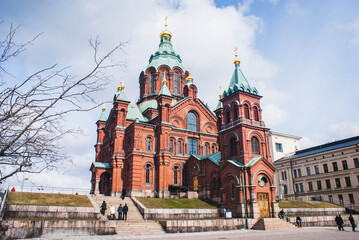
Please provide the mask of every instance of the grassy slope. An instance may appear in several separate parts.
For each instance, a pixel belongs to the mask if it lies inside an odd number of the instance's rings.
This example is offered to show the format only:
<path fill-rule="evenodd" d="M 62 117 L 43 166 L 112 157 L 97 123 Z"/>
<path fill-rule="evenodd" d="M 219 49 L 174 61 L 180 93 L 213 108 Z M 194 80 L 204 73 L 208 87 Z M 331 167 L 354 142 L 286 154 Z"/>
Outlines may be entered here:
<path fill-rule="evenodd" d="M 146 198 L 138 197 L 137 199 L 144 205 L 148 208 L 179 208 L 200 209 L 216 209 L 216 207 L 198 199 L 170 199 L 150 198 Z"/>
<path fill-rule="evenodd" d="M 87 207 L 93 207 L 92 203 L 86 195 L 61 194 L 39 193 L 17 192 L 10 192 L 9 195 L 7 205 L 31 205 L 54 206 L 66 206 Z"/>
<path fill-rule="evenodd" d="M 317 201 L 280 201 L 279 204 L 279 208 L 336 208 L 341 207 L 327 202 Z"/>

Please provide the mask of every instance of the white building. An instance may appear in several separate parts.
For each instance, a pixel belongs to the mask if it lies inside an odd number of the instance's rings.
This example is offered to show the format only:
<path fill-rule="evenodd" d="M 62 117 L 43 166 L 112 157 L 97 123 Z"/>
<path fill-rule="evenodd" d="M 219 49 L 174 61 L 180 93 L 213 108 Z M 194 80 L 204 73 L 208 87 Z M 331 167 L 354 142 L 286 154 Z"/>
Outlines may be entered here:
<path fill-rule="evenodd" d="M 281 158 L 290 156 L 294 154 L 298 150 L 300 150 L 300 145 L 299 140 L 302 138 L 297 136 L 286 134 L 275 132 L 270 131 L 269 134 L 269 139 L 270 143 L 273 162 Z"/>

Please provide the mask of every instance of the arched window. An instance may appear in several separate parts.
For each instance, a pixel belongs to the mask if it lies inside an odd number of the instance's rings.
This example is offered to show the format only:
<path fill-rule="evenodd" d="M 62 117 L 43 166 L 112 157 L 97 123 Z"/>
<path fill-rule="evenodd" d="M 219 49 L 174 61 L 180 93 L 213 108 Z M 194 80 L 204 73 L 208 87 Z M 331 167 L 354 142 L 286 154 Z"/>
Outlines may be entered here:
<path fill-rule="evenodd" d="M 232 184 L 232 198 L 233 200 L 236 199 L 236 188 L 235 184 Z"/>
<path fill-rule="evenodd" d="M 252 154 L 260 154 L 259 142 L 257 138 L 256 137 L 252 137 L 251 141 L 252 149 Z"/>
<path fill-rule="evenodd" d="M 188 138 L 188 154 L 190 154 L 197 155 L 198 141 L 197 139 L 192 138 Z"/>
<path fill-rule="evenodd" d="M 192 112 L 189 112 L 187 116 L 187 129 L 191 131 L 197 131 L 197 119 L 196 115 Z"/>
<path fill-rule="evenodd" d="M 255 105 L 253 109 L 254 115 L 254 117 L 255 121 L 259 121 L 259 114 L 258 109 Z"/>
<path fill-rule="evenodd" d="M 226 118 L 226 123 L 229 123 L 230 121 L 230 108 L 228 108 L 230 107 L 226 108 L 225 114 Z"/>
<path fill-rule="evenodd" d="M 150 183 L 150 164 L 147 164 L 146 167 L 146 183 Z"/>
<path fill-rule="evenodd" d="M 216 153 L 215 152 L 215 148 L 216 147 L 212 146 L 212 154 Z"/>
<path fill-rule="evenodd" d="M 146 144 L 146 148 L 149 153 L 151 150 L 151 138 L 149 137 L 147 137 Z"/>
<path fill-rule="evenodd" d="M 176 71 L 175 74 L 174 84 L 175 88 L 175 93 L 178 93 L 179 83 L 178 77 L 178 73 Z"/>
<path fill-rule="evenodd" d="M 170 140 L 169 145 L 169 149 L 170 153 L 173 153 L 173 140 Z"/>
<path fill-rule="evenodd" d="M 246 119 L 250 119 L 249 108 L 250 107 L 246 104 L 244 104 L 244 116 Z"/>
<path fill-rule="evenodd" d="M 216 185 L 217 179 L 215 178 L 213 178 L 213 189 L 216 190 Z"/>
<path fill-rule="evenodd" d="M 153 94 L 155 89 L 155 73 L 151 73 L 150 86 L 150 93 Z"/>
<path fill-rule="evenodd" d="M 234 105 L 233 108 L 233 110 L 234 120 L 238 119 L 238 105 Z"/>
<path fill-rule="evenodd" d="M 208 147 L 205 143 L 204 148 L 204 155 L 208 155 Z"/>
<path fill-rule="evenodd" d="M 230 156 L 238 155 L 237 154 L 237 149 L 236 138 L 232 137 L 234 138 L 231 138 L 230 143 Z"/>
<path fill-rule="evenodd" d="M 217 186 L 219 190 L 222 186 L 221 180 L 219 176 L 218 181 L 218 185 Z"/>
<path fill-rule="evenodd" d="M 180 141 L 178 141 L 177 153 L 180 154 L 182 154 L 181 147 L 182 142 Z"/>
<path fill-rule="evenodd" d="M 174 184 L 178 184 L 178 166 L 175 166 L 174 169 Z"/>
<path fill-rule="evenodd" d="M 287 194 L 288 192 L 287 185 L 284 185 L 284 194 Z"/>
<path fill-rule="evenodd" d="M 162 73 L 162 81 L 166 80 L 166 72 L 164 70 Z"/>

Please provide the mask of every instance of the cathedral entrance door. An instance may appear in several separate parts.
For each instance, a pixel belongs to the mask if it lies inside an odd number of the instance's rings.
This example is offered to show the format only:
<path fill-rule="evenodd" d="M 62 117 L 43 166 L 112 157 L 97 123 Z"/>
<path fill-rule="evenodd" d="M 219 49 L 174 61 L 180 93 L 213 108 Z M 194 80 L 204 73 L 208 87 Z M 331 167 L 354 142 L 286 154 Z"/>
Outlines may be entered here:
<path fill-rule="evenodd" d="M 269 208 L 268 197 L 268 193 L 257 193 L 257 200 L 260 213 L 260 217 L 264 218 L 269 217 Z"/>
<path fill-rule="evenodd" d="M 193 179 L 193 190 L 196 191 L 198 190 L 198 176 L 194 176 Z"/>

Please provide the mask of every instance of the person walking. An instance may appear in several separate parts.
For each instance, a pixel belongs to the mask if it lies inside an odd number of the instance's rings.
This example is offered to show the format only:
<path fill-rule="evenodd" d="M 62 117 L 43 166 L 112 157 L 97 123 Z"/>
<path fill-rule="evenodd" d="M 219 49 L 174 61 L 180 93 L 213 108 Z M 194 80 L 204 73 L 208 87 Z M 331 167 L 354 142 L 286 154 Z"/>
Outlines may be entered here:
<path fill-rule="evenodd" d="M 117 218 L 115 217 L 116 209 L 114 205 L 112 207 L 111 205 L 110 212 L 110 220 L 114 220 Z"/>
<path fill-rule="evenodd" d="M 123 201 L 126 196 L 126 190 L 124 187 L 122 190 L 122 194 L 121 197 Z"/>
<path fill-rule="evenodd" d="M 338 227 L 339 231 L 341 230 L 344 231 L 344 230 L 343 226 L 344 222 L 341 216 L 339 215 L 341 214 L 338 214 L 335 219 L 336 222 Z"/>
<path fill-rule="evenodd" d="M 127 218 L 128 207 L 126 203 L 123 208 L 123 220 L 125 220 L 126 222 Z"/>
<path fill-rule="evenodd" d="M 105 201 L 104 200 L 100 207 L 100 212 L 103 216 L 104 215 L 107 208 L 107 205 Z"/>
<path fill-rule="evenodd" d="M 118 208 L 118 220 L 122 220 L 122 218 L 123 208 L 121 204 L 120 204 Z"/>
<path fill-rule="evenodd" d="M 349 219 L 350 223 L 352 227 L 353 232 L 355 232 L 355 228 L 356 226 L 355 221 L 352 215 L 353 214 L 350 214 Z"/>
<path fill-rule="evenodd" d="M 296 218 L 296 222 L 298 227 L 301 227 L 301 223 L 302 221 L 300 217 L 298 215 Z"/>
<path fill-rule="evenodd" d="M 278 217 L 281 219 L 283 219 L 285 214 L 282 208 L 281 210 L 278 214 Z"/>

